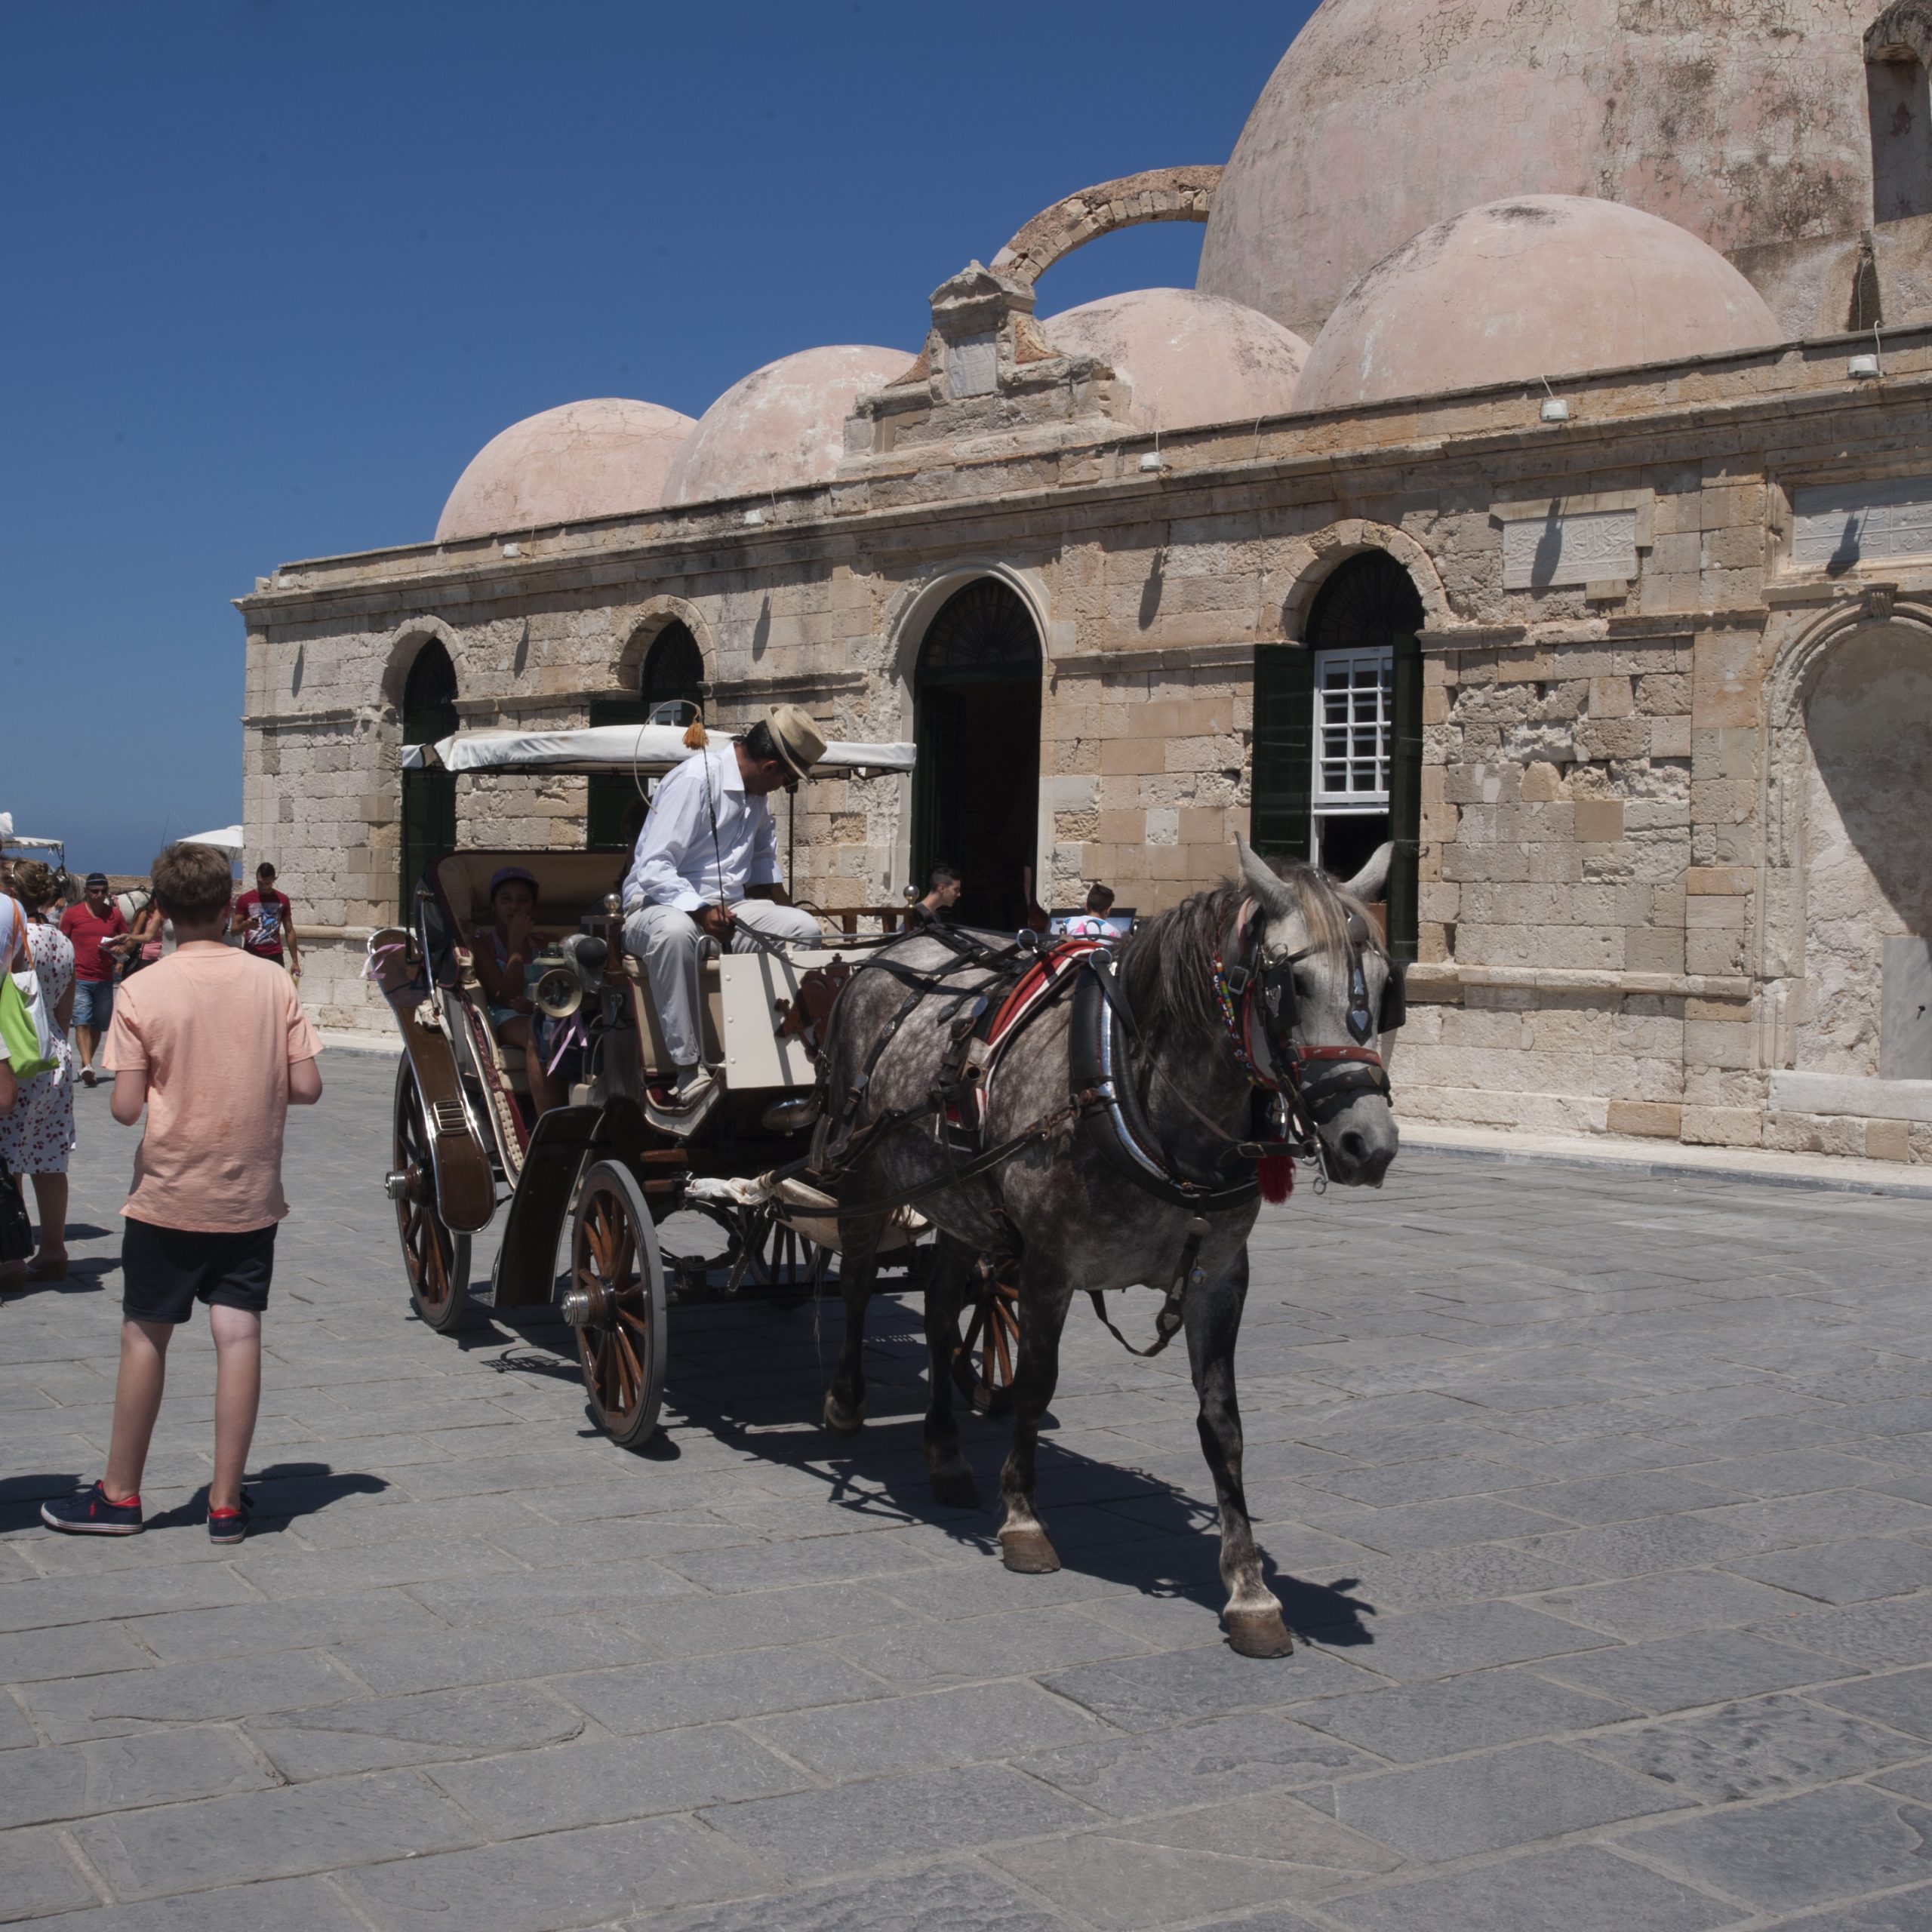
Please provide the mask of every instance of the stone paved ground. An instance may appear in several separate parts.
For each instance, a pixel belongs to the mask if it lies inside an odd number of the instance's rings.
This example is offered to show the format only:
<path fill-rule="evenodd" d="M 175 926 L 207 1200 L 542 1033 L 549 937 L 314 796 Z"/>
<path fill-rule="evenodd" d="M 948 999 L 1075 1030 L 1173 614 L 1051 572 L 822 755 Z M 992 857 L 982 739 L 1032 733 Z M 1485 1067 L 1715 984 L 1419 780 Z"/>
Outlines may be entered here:
<path fill-rule="evenodd" d="M 34 1527 L 38 1500 L 99 1470 L 108 1423 L 118 1294 L 111 1226 L 131 1140 L 85 1094 L 76 1201 L 85 1272 L 0 1312 L 5 1527 L 0 1577 L 0 1912 L 96 1932 L 669 1927 L 683 1932 L 1250 1927 L 1255 1932 L 1674 1932 L 1798 1924 L 1831 1932 L 1932 1927 L 1932 1204 L 1407 1157 L 1379 1197 L 1301 1195 L 1265 1221 L 1241 1359 L 1252 1497 L 1303 1648 L 1281 1663 L 1242 1661 L 1221 1644 L 1205 1481 L 1180 1362 L 1136 1363 L 1077 1315 L 1041 1492 L 1064 1571 L 1015 1578 L 990 1553 L 992 1516 L 935 1509 L 918 1475 L 915 1325 L 897 1302 L 874 1307 L 872 1425 L 842 1444 L 812 1426 L 838 1315 L 742 1306 L 674 1315 L 671 1426 L 654 1454 L 626 1457 L 590 1433 L 554 1327 L 487 1323 L 460 1346 L 409 1320 L 384 1200 L 386 1061 L 334 1054 L 324 1106 L 297 1121 L 257 1480 L 267 1521 L 238 1552 L 212 1550 L 200 1524 L 211 1378 L 205 1334 L 185 1338 L 152 1470 L 149 1533 L 120 1543 L 60 1541 Z M 1001 1432 L 974 1423 L 971 1452 L 989 1481 Z"/>

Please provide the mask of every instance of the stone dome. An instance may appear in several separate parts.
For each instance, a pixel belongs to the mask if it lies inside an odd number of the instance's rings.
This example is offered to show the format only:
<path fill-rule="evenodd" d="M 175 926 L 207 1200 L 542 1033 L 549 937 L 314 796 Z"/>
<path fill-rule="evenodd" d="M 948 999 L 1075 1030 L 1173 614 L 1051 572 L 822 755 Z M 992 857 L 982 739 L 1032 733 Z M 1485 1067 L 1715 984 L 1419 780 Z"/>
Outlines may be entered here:
<path fill-rule="evenodd" d="M 1185 289 L 1155 288 L 1104 297 L 1043 319 L 1041 325 L 1053 347 L 1065 353 L 1095 355 L 1131 383 L 1130 420 L 1138 429 L 1171 430 L 1283 414 L 1293 408 L 1297 381 L 1309 351 L 1307 342 L 1258 311 L 1227 300 Z"/>
<path fill-rule="evenodd" d="M 1527 195 L 1472 209 L 1414 235 L 1366 272 L 1341 298 L 1310 351 L 1297 392 L 1297 408 L 1315 410 L 1653 362 L 1678 361 L 1776 343 L 1782 334 L 1769 307 L 1742 275 L 1714 250 L 1672 223 L 1616 203 L 1584 198 Z"/>
<path fill-rule="evenodd" d="M 1467 208 L 1515 194 L 1589 195 L 1623 202 L 1669 219 L 1726 254 L 1800 238 L 1855 233 L 1872 219 L 1872 171 L 1863 33 L 1880 0 L 1324 0 L 1282 57 L 1249 118 L 1217 193 L 1204 242 L 1198 286 L 1257 308 L 1311 337 L 1349 284 L 1406 238 Z"/>
<path fill-rule="evenodd" d="M 664 502 L 666 480 L 677 451 L 696 426 L 691 417 L 645 401 L 607 397 L 568 404 L 521 420 L 494 437 L 466 466 L 445 503 L 436 528 L 436 541 L 447 541 L 655 509 Z"/>
<path fill-rule="evenodd" d="M 804 350 L 768 364 L 742 379 L 716 400 L 704 414 L 679 454 L 666 486 L 666 502 L 681 504 L 752 495 L 823 482 L 832 475 L 844 454 L 844 424 L 859 395 L 880 390 L 906 373 L 914 358 L 906 350 L 844 344 Z"/>

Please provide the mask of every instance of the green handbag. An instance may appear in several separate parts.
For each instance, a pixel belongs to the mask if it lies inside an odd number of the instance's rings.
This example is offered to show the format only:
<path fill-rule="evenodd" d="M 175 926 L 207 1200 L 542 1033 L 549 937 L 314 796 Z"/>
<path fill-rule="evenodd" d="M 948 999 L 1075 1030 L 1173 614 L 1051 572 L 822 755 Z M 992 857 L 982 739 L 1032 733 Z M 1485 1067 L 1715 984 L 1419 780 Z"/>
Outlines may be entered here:
<path fill-rule="evenodd" d="M 55 1047 L 41 1014 L 42 1003 L 37 974 L 30 968 L 27 973 L 0 974 L 0 1042 L 4 1042 L 15 1078 L 23 1081 L 49 1070 L 58 1064 Z M 33 983 L 32 1003 L 20 983 L 23 977 Z"/>

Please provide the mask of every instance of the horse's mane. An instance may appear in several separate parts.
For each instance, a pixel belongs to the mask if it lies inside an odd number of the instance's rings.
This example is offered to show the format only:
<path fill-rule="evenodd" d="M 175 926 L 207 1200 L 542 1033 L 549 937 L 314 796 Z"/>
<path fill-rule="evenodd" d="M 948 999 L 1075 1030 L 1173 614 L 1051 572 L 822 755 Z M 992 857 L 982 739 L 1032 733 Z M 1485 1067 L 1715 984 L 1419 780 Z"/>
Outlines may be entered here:
<path fill-rule="evenodd" d="M 1238 881 L 1226 880 L 1139 925 L 1121 946 L 1119 970 L 1143 1035 L 1154 1043 L 1168 1038 L 1217 1037 L 1223 1023 L 1212 979 L 1212 963 L 1251 891 Z M 1291 858 L 1268 862 L 1297 900 L 1312 945 L 1337 961 L 1348 952 L 1347 921 L 1357 902 L 1321 869 Z"/>

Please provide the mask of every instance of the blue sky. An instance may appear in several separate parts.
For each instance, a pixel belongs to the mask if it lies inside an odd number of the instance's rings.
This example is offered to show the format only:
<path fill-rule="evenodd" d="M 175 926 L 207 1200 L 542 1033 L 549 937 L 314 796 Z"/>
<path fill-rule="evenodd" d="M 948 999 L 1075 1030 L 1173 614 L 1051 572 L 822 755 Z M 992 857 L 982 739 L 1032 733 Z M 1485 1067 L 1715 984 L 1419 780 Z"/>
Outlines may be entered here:
<path fill-rule="evenodd" d="M 171 5 L 0 0 L 0 802 L 22 832 L 66 837 L 79 866 L 140 871 L 162 839 L 239 817 L 243 627 L 229 601 L 279 561 L 428 538 L 447 491 L 475 449 L 512 420 L 580 396 L 632 395 L 694 414 L 752 367 L 814 343 L 918 344 L 931 288 L 1062 194 L 1143 167 L 1225 160 L 1255 97 L 1310 6 L 1051 0 L 1015 12 L 846 1 L 693 8 L 600 0 L 177 0 Z M 1201 230 L 1162 225 L 1096 243 L 1042 278 L 1043 314 L 1125 287 L 1192 282 Z"/>

